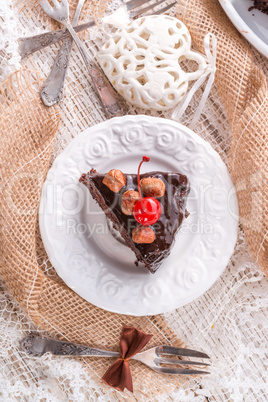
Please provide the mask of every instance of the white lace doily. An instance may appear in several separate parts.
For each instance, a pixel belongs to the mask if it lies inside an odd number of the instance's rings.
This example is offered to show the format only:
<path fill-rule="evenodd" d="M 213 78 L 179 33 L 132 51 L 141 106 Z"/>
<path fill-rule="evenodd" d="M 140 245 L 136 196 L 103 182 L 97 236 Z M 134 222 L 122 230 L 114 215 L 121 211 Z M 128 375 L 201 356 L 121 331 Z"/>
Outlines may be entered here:
<path fill-rule="evenodd" d="M 267 305 L 268 281 L 261 272 L 249 252 L 242 230 L 240 230 L 239 237 L 235 252 L 225 271 L 211 289 L 198 299 L 184 307 L 165 315 L 167 322 L 187 345 L 206 351 L 212 358 L 212 375 L 196 378 L 156 400 L 186 402 L 223 401 L 250 402 L 254 401 L 267 402 L 268 384 L 266 364 L 268 319 Z M 113 389 L 104 389 L 101 383 L 93 380 L 80 362 L 70 358 L 66 359 L 46 355 L 39 359 L 26 358 L 20 351 L 18 347 L 19 340 L 31 330 L 37 330 L 36 326 L 29 321 L 1 282 L 0 292 L 0 400 L 6 402 L 26 400 L 30 402 L 45 401 L 118 401 L 117 397 L 111 396 Z M 71 57 L 65 90 L 65 97 L 59 105 L 63 123 L 60 127 L 55 143 L 53 158 L 58 155 L 70 140 L 88 127 L 105 119 L 98 100 L 85 74 L 81 59 L 75 48 Z M 30 1 L 16 2 L 9 0 L 0 0 L 0 80 L 6 77 L 19 66 L 19 57 L 16 51 L 16 37 L 33 35 L 48 30 L 47 26 L 38 20 L 37 12 L 31 10 Z M 200 119 L 194 128 L 195 132 L 209 142 L 227 164 L 231 137 L 231 133 L 222 104 L 217 91 L 214 87 Z M 27 65 L 47 77 L 60 45 L 59 44 L 33 55 Z M 87 32 L 86 41 L 89 51 L 96 55 L 97 48 L 102 46 L 108 38 L 96 28 Z M 194 97 L 181 123 L 188 125 L 202 95 L 201 89 Z M 252 48 L 257 63 L 268 76 L 267 61 Z M 39 262 L 48 275 L 52 274 L 47 261 L 44 257 Z M 145 110 L 132 107 L 130 114 L 144 113 Z M 144 396 L 140 396 L 140 401 L 149 401 L 145 389 Z M 116 0 L 111 4 L 115 8 L 122 4 Z M 147 114 L 159 116 L 158 112 L 147 112 Z M 170 118 L 169 111 L 161 115 Z M 19 13 L 22 2 L 25 6 Z"/>
<path fill-rule="evenodd" d="M 17 51 L 17 40 L 18 36 L 17 31 L 18 21 L 16 17 L 16 14 L 12 8 L 11 1 L 0 0 L 0 5 L 0 79 L 3 79 L 7 77 L 13 72 L 20 68 L 20 57 Z"/>

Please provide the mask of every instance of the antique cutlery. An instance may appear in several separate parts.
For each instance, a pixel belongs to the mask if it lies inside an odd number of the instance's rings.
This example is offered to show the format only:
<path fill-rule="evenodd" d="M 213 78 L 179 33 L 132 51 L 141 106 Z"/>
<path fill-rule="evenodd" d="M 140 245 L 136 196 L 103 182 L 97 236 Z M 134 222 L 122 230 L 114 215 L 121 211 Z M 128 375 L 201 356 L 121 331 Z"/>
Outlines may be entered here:
<path fill-rule="evenodd" d="M 59 51 L 52 68 L 50 73 L 47 78 L 41 90 L 41 96 L 43 103 L 47 106 L 51 106 L 61 100 L 63 93 L 63 88 L 70 57 L 73 42 L 73 38 L 70 36 L 65 39 L 65 40 Z M 79 0 L 72 22 L 72 26 L 76 26 L 77 23 L 84 4 L 85 0 Z"/>
<path fill-rule="evenodd" d="M 37 51 L 70 37 L 69 31 L 64 28 L 29 37 L 21 38 L 18 39 L 19 46 L 18 51 L 22 59 L 23 58 L 32 54 Z M 148 6 L 140 9 L 133 12 L 128 12 L 142 5 L 150 2 L 152 0 L 130 0 L 123 5 L 120 9 L 124 8 L 129 14 L 129 18 L 132 19 L 143 14 L 148 11 L 163 3 L 163 0 L 159 1 Z M 90 21 L 74 27 L 75 32 L 78 33 L 96 25 L 95 21 Z M 176 2 L 171 3 L 155 12 L 149 15 L 156 15 L 164 13 L 174 6 L 178 2 L 174 1 Z M 113 13 L 108 17 L 112 17 L 115 13 L 119 11 L 119 9 Z"/>
<path fill-rule="evenodd" d="M 208 355 L 202 352 L 185 348 L 179 348 L 161 345 L 136 354 L 130 359 L 138 360 L 152 369 L 158 372 L 169 374 L 186 374 L 190 375 L 209 374 L 209 372 L 201 370 L 197 370 L 190 368 L 174 367 L 174 365 L 183 366 L 209 366 L 209 364 L 198 361 L 188 360 L 182 360 L 181 356 L 198 358 L 209 359 Z M 37 357 L 49 352 L 56 356 L 76 356 L 87 357 L 91 356 L 100 357 L 121 357 L 118 352 L 102 350 L 74 343 L 55 340 L 50 338 L 44 337 L 36 333 L 31 333 L 20 341 L 20 347 L 29 355 Z M 166 365 L 172 364 L 172 367 L 161 366 Z M 172 358 L 164 357 L 171 354 Z"/>
<path fill-rule="evenodd" d="M 60 4 L 57 0 L 52 0 L 54 7 L 51 6 L 48 0 L 38 0 L 41 6 L 48 16 L 61 23 L 67 28 L 76 44 L 86 66 L 89 74 L 92 78 L 92 82 L 101 101 L 103 109 L 107 118 L 118 116 L 122 116 L 127 114 L 127 106 L 125 102 L 114 89 L 105 75 L 89 54 L 83 42 L 79 38 L 72 26 L 69 19 L 69 5 L 67 0 L 61 0 Z"/>

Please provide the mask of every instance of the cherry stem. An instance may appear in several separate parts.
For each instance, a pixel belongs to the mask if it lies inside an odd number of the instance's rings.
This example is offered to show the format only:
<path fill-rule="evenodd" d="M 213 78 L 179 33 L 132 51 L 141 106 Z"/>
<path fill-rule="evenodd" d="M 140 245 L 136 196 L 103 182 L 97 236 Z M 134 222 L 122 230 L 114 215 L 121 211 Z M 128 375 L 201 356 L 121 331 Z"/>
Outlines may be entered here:
<path fill-rule="evenodd" d="M 151 159 L 147 156 L 143 156 L 143 158 L 139 165 L 138 170 L 137 179 L 138 177 L 138 186 L 139 194 L 141 202 L 141 204 L 143 212 L 145 212 L 143 208 L 142 199 L 141 191 L 140 180 L 140 169 L 143 162 L 149 162 L 150 160 Z"/>

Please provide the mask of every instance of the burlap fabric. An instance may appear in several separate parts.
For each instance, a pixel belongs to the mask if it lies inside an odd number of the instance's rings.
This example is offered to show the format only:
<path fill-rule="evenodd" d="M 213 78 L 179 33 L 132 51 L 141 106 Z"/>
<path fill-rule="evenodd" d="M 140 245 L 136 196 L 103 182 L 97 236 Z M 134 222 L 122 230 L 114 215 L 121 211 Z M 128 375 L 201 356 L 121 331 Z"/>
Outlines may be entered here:
<path fill-rule="evenodd" d="M 139 318 L 113 314 L 100 309 L 88 303 L 63 284 L 59 278 L 46 276 L 37 262 L 39 252 L 45 254 L 42 245 L 36 238 L 37 215 L 42 185 L 48 169 L 53 141 L 60 121 L 55 109 L 44 107 L 38 95 L 39 80 L 34 78 L 34 73 L 25 69 L 10 77 L 0 88 L 1 104 L 0 109 L 1 121 L 0 153 L 1 169 L 1 199 L 0 203 L 1 219 L 1 251 L 0 272 L 13 296 L 27 312 L 28 316 L 41 328 L 47 330 L 67 339 L 97 347 L 117 350 L 121 331 L 123 325 L 134 326 L 155 335 L 148 346 L 163 344 L 182 344 L 166 325 L 162 317 L 145 317 Z M 131 366 L 135 391 L 137 395 L 142 389 L 146 389 L 149 394 L 160 394 L 179 384 L 182 380 L 177 377 L 168 378 L 163 375 L 154 372 L 135 361 Z M 99 380 L 103 374 L 111 360 L 92 358 L 83 361 Z"/>
<path fill-rule="evenodd" d="M 25 69 L 14 75 L 0 87 L 0 130 L 1 196 L 0 203 L 1 221 L 0 244 L 1 249 L 0 272 L 11 292 L 33 321 L 41 328 L 47 330 L 67 339 L 103 348 L 116 349 L 122 325 L 133 325 L 149 333 L 153 333 L 154 337 L 148 346 L 164 343 L 176 344 L 180 343 L 161 316 L 137 318 L 116 315 L 99 309 L 83 300 L 62 283 L 56 275 L 47 275 L 38 264 L 40 254 L 44 256 L 44 250 L 37 229 L 37 215 L 41 189 L 49 165 L 53 141 L 60 119 L 57 109 L 47 109 L 41 103 L 38 93 L 40 82 L 40 75 Z M 216 34 L 218 41 L 218 69 L 216 77 L 216 84 L 225 105 L 229 121 L 233 129 L 233 142 L 231 162 L 232 174 L 237 185 L 241 217 L 251 250 L 265 271 L 267 264 L 267 238 L 267 210 L 264 205 L 267 198 L 267 168 L 264 163 L 267 158 L 267 144 L 265 144 L 267 111 L 267 98 L 265 80 L 261 72 L 255 66 L 248 46 L 232 26 L 220 8 L 216 0 L 188 0 L 178 6 L 179 15 L 188 26 L 195 44 L 199 50 L 203 51 L 203 37 L 209 31 Z M 180 383 L 183 379 L 162 376 L 151 371 L 137 362 L 132 362 L 132 369 L 135 393 L 136 397 L 157 395 L 170 391 Z M 85 364 L 96 379 L 100 378 L 107 366 L 107 359 L 84 359 Z"/>
<path fill-rule="evenodd" d="M 266 78 L 262 71 L 254 64 L 253 56 L 248 45 L 231 23 L 219 5 L 218 0 L 180 0 L 178 7 L 178 16 L 185 23 L 189 30 L 195 45 L 199 51 L 203 52 L 203 42 L 205 35 L 209 32 L 214 33 L 218 41 L 217 68 L 215 83 L 225 106 L 226 111 L 233 135 L 232 150 L 230 157 L 230 164 L 232 176 L 235 184 L 239 203 L 240 217 L 250 250 L 264 272 L 268 275 L 268 163 L 268 103 Z"/>

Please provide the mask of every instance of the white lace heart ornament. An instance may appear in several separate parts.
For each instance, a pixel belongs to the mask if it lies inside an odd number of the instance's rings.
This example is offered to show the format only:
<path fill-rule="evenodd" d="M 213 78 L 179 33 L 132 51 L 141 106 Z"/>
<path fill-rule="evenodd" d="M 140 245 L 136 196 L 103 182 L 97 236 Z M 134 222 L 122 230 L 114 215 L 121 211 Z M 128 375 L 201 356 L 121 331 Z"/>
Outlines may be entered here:
<path fill-rule="evenodd" d="M 175 107 L 187 93 L 189 81 L 196 80 L 207 73 L 211 66 L 205 57 L 199 53 L 191 51 L 191 37 L 187 28 L 179 19 L 165 15 L 143 17 L 133 21 L 126 26 L 120 29 L 112 36 L 107 41 L 98 54 L 98 60 L 102 68 L 116 90 L 130 103 L 144 109 L 167 110 Z M 180 64 L 192 60 L 198 64 L 194 72 L 186 72 Z"/>

